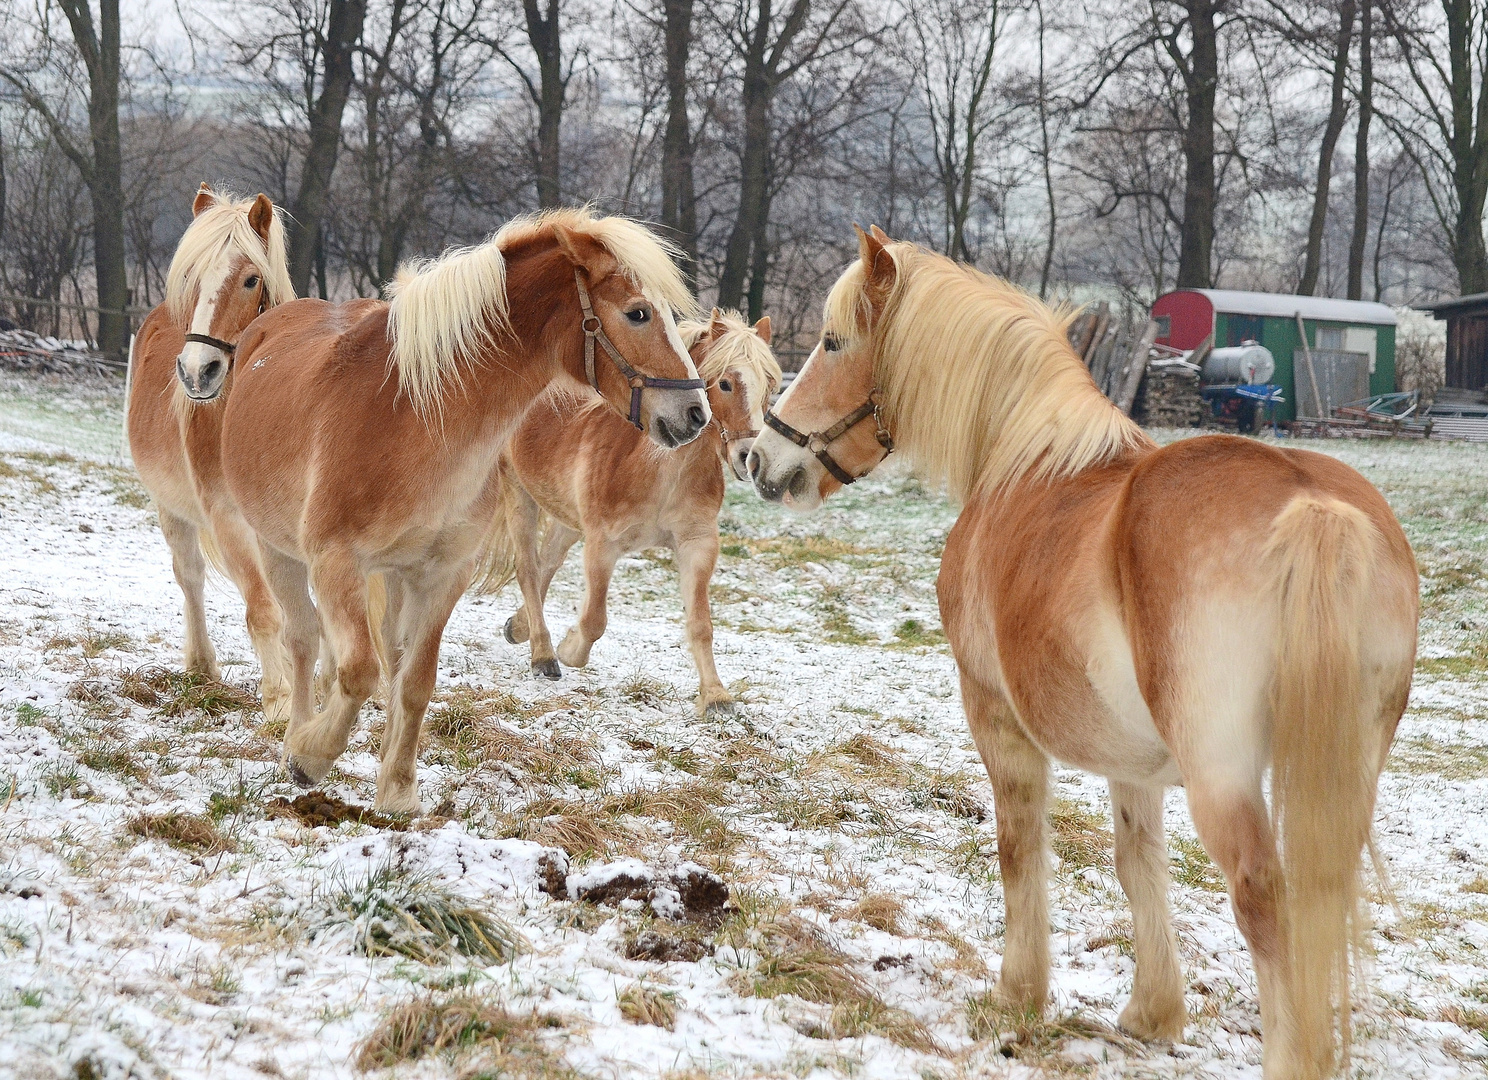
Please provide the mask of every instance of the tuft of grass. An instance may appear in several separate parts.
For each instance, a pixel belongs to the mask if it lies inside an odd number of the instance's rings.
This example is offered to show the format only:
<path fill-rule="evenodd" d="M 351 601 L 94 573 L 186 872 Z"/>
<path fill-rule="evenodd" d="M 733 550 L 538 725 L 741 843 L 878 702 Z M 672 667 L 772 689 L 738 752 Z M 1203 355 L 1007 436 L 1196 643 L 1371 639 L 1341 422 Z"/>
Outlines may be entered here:
<path fill-rule="evenodd" d="M 312 936 L 340 926 L 350 927 L 354 951 L 369 957 L 402 955 L 423 963 L 441 963 L 457 953 L 488 964 L 508 961 L 527 946 L 519 932 L 482 904 L 457 895 L 425 874 L 405 872 L 389 862 L 375 868 L 362 881 L 341 882 L 325 903 L 325 913 L 311 929 Z"/>
<path fill-rule="evenodd" d="M 618 686 L 618 692 L 623 699 L 633 705 L 660 709 L 676 701 L 678 697 L 676 690 L 667 682 L 640 672 L 636 672 Z"/>
<path fill-rule="evenodd" d="M 1464 1029 L 1475 1032 L 1488 1041 L 1488 1010 L 1468 1008 L 1452 1005 L 1443 1009 L 1439 1018 L 1441 1022 L 1452 1024 Z"/>
<path fill-rule="evenodd" d="M 1054 801 L 1049 818 L 1052 829 L 1051 843 L 1063 866 L 1071 870 L 1090 868 L 1108 870 L 1112 868 L 1113 835 L 1107 827 L 1105 816 L 1089 809 L 1075 799 L 1059 796 Z"/>
<path fill-rule="evenodd" d="M 86 627 L 81 643 L 83 656 L 89 659 L 94 659 L 111 649 L 117 649 L 127 651 L 132 642 L 130 635 L 122 631 L 98 629 L 91 625 Z"/>
<path fill-rule="evenodd" d="M 895 632 L 896 644 L 906 648 L 930 647 L 946 644 L 945 634 L 940 629 L 926 626 L 916 619 L 910 618 L 900 623 Z"/>
<path fill-rule="evenodd" d="M 626 988 L 617 995 L 618 1008 L 623 1018 L 633 1024 L 654 1026 L 670 1031 L 675 1030 L 677 1012 L 676 993 L 671 991 L 661 991 L 638 982 Z"/>
<path fill-rule="evenodd" d="M 137 815 L 129 820 L 126 827 L 128 833 L 145 839 L 158 839 L 181 850 L 206 854 L 217 854 L 234 850 L 232 841 L 221 834 L 209 818 L 178 811 L 161 814 L 148 813 Z"/>
<path fill-rule="evenodd" d="M 1019 1060 L 1034 1063 L 1045 1061 L 1058 1052 L 1063 1043 L 1071 1039 L 1097 1040 L 1128 1053 L 1140 1052 L 1141 1044 L 1104 1023 L 1078 1012 L 1054 1016 L 1044 1016 L 1008 1004 L 996 990 L 969 997 L 966 1007 L 967 1032 L 974 1041 L 981 1042 L 996 1039 Z"/>
<path fill-rule="evenodd" d="M 132 780 L 141 781 L 150 775 L 148 769 L 136 760 L 130 748 L 117 747 L 94 747 L 80 753 L 78 759 L 80 764 L 95 771 L 112 773 Z"/>
<path fill-rule="evenodd" d="M 861 922 L 877 930 L 896 935 L 901 934 L 900 919 L 904 910 L 902 902 L 895 897 L 882 892 L 870 892 L 862 897 L 846 914 L 848 918 Z"/>
<path fill-rule="evenodd" d="M 1418 775 L 1436 775 L 1449 780 L 1473 780 L 1488 776 L 1488 748 L 1477 744 L 1444 743 L 1426 736 L 1421 736 L 1411 739 L 1398 739 L 1392 747 L 1388 758 L 1390 770 Z"/>
<path fill-rule="evenodd" d="M 1172 850 L 1171 862 L 1173 879 L 1186 887 L 1221 893 L 1227 892 L 1227 885 L 1223 873 L 1212 863 L 1200 842 L 1195 839 L 1174 836 L 1169 839 Z"/>
<path fill-rule="evenodd" d="M 1461 887 L 1461 891 L 1466 893 L 1483 894 L 1488 895 L 1488 876 L 1480 875 L 1472 881 Z"/>
<path fill-rule="evenodd" d="M 830 1020 L 823 1030 L 805 1032 L 816 1037 L 834 1039 L 876 1034 L 904 1047 L 928 1053 L 945 1053 L 924 1023 L 904 1011 L 885 1004 L 869 987 L 853 967 L 851 959 L 814 926 L 794 916 L 777 914 L 760 921 L 760 905 L 747 895 L 741 898 L 741 912 L 732 927 L 725 927 L 719 936 L 751 945 L 760 957 L 757 966 L 736 976 L 735 985 L 740 993 L 760 998 L 775 998 L 787 995 L 834 1006 Z"/>
<path fill-rule="evenodd" d="M 48 715 L 47 711 L 26 701 L 16 703 L 14 707 L 17 723 L 22 726 L 34 726 L 41 725 Z"/>
<path fill-rule="evenodd" d="M 746 839 L 723 819 L 717 808 L 729 801 L 725 791 L 706 781 L 690 780 L 683 784 L 653 788 L 639 785 L 584 798 L 548 797 L 534 799 L 509 819 L 504 831 L 510 835 L 564 848 L 574 857 L 635 852 L 640 838 L 632 823 L 633 819 L 650 819 L 668 822 L 685 837 L 687 852 L 697 855 L 726 855 L 736 850 Z"/>
<path fill-rule="evenodd" d="M 258 711 L 260 702 L 246 691 L 196 673 L 180 672 L 158 665 L 149 665 L 124 674 L 118 681 L 117 694 L 169 717 L 181 717 L 196 709 L 213 718 L 231 713 Z"/>
<path fill-rule="evenodd" d="M 445 997 L 421 996 L 396 1008 L 361 1043 L 355 1057 L 356 1066 L 365 1071 L 391 1067 L 431 1055 L 481 1052 L 480 1070 L 463 1076 L 499 1076 L 522 1080 L 553 1080 L 577 1075 L 541 1037 L 542 1032 L 563 1027 L 562 1021 L 552 1015 L 513 1012 L 493 1001 L 469 992 Z"/>

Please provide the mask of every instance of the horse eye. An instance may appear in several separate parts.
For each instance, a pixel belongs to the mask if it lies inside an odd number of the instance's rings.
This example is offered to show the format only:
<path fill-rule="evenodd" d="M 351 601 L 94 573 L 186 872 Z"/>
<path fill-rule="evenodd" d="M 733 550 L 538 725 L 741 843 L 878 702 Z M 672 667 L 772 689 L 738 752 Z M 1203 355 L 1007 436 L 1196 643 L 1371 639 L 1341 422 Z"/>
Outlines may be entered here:
<path fill-rule="evenodd" d="M 644 307 L 625 312 L 626 316 L 632 323 L 639 324 L 645 323 L 650 318 L 650 313 L 647 308 Z"/>
<path fill-rule="evenodd" d="M 822 345 L 825 350 L 829 352 L 834 352 L 839 350 L 841 346 L 839 339 L 834 335 L 829 334 L 822 337 Z"/>
<path fill-rule="evenodd" d="M 257 287 L 259 280 L 258 276 L 254 275 L 247 278 L 244 283 L 244 287 L 249 289 Z"/>
<path fill-rule="evenodd" d="M 718 385 L 723 392 L 728 393 L 732 391 L 732 383 L 726 378 L 720 380 Z"/>

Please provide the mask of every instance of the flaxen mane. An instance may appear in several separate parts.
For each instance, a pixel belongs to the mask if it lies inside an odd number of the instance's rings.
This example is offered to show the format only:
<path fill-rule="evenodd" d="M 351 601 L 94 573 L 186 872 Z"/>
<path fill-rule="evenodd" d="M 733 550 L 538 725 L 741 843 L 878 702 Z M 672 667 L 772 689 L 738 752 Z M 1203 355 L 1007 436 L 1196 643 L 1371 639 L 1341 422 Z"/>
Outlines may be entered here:
<path fill-rule="evenodd" d="M 437 412 L 443 393 L 459 381 L 481 348 L 497 349 L 496 336 L 506 328 L 508 305 L 504 249 L 561 225 L 594 238 L 617 260 L 621 272 L 654 302 L 682 315 L 693 315 L 697 307 L 674 260 L 677 250 L 637 222 L 621 217 L 598 217 L 589 207 L 552 210 L 516 217 L 482 245 L 451 250 L 436 259 L 406 263 L 386 290 L 390 303 L 388 330 L 401 387 L 420 413 Z"/>
<path fill-rule="evenodd" d="M 710 384 L 715 383 L 728 370 L 744 370 L 753 374 L 756 390 L 768 393 L 779 387 L 782 377 L 781 370 L 771 348 L 736 311 L 720 311 L 719 317 L 726 327 L 725 332 L 713 342 L 697 365 L 699 378 Z M 678 323 L 677 328 L 684 347 L 690 352 L 712 323 L 710 319 L 688 319 Z"/>
<path fill-rule="evenodd" d="M 218 191 L 213 194 L 215 202 L 195 216 L 180 242 L 168 269 L 165 300 L 170 317 L 179 326 L 188 328 L 201 279 L 214 266 L 218 264 L 228 248 L 235 248 L 250 261 L 263 279 L 267 306 L 272 307 L 295 298 L 287 266 L 285 234 L 279 207 L 275 206 L 266 241 L 249 224 L 248 213 L 255 200 L 237 200 L 230 192 Z"/>
<path fill-rule="evenodd" d="M 1151 443 L 1145 433 L 1101 394 L 1068 343 L 1066 332 L 1073 313 L 1051 308 L 1015 286 L 902 241 L 885 248 L 897 268 L 895 283 L 873 335 L 875 380 L 897 440 L 929 480 L 945 483 L 953 496 L 964 503 L 979 489 L 994 490 L 1023 478 L 1069 475 Z M 864 270 L 860 260 L 839 277 L 826 302 L 824 329 L 849 345 L 864 340 L 871 312 L 864 290 Z"/>

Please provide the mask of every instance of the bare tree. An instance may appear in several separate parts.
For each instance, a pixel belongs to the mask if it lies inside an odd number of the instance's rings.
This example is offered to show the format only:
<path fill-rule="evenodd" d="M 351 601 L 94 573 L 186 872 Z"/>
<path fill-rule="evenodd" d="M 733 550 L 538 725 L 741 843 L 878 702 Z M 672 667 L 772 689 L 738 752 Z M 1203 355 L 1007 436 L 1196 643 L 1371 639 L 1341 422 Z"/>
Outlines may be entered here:
<path fill-rule="evenodd" d="M 562 205 L 561 125 L 570 84 L 587 51 L 580 45 L 565 61 L 561 25 L 563 6 L 561 0 L 523 0 L 526 41 L 537 63 L 536 74 L 518 60 L 499 38 L 493 44 L 520 79 L 537 113 L 537 124 L 531 150 L 539 205 L 546 208 Z"/>
<path fill-rule="evenodd" d="M 660 221 L 685 253 L 685 270 L 690 281 L 695 281 L 698 246 L 697 202 L 693 166 L 693 135 L 689 109 L 689 62 L 693 33 L 693 0 L 663 0 L 667 99 L 667 118 L 663 142 Z"/>
<path fill-rule="evenodd" d="M 1370 190 L 1370 170 L 1369 143 L 1371 122 L 1373 114 L 1373 0 L 1361 0 L 1359 48 L 1359 86 L 1356 95 L 1359 111 L 1356 129 L 1354 161 L 1354 214 L 1349 247 L 1347 297 L 1354 300 L 1361 299 L 1363 294 L 1363 266 L 1369 228 Z"/>
<path fill-rule="evenodd" d="M 1484 84 L 1488 54 L 1488 12 L 1478 0 L 1440 0 L 1441 18 L 1432 17 L 1430 6 L 1403 0 L 1379 0 L 1379 10 L 1387 29 L 1399 47 L 1406 84 L 1391 86 L 1392 110 L 1383 116 L 1421 171 L 1456 268 L 1459 289 L 1464 295 L 1488 290 L 1488 256 L 1482 225 L 1488 190 L 1488 90 Z"/>
<path fill-rule="evenodd" d="M 30 71 L 0 63 L 0 76 L 14 86 L 28 106 L 44 119 L 55 142 L 80 173 L 90 192 L 93 216 L 93 258 L 99 310 L 98 346 L 104 352 L 121 356 L 127 347 L 128 323 L 124 310 L 129 301 L 126 259 L 119 108 L 121 32 L 118 0 L 100 0 L 96 21 L 89 0 L 56 0 L 70 27 L 73 45 L 86 73 L 89 147 L 84 148 L 53 106 L 54 97 L 35 82 L 35 75 L 47 68 L 47 55 Z M 50 53 L 51 29 L 43 24 L 40 34 Z M 43 19 L 50 7 L 42 6 Z"/>

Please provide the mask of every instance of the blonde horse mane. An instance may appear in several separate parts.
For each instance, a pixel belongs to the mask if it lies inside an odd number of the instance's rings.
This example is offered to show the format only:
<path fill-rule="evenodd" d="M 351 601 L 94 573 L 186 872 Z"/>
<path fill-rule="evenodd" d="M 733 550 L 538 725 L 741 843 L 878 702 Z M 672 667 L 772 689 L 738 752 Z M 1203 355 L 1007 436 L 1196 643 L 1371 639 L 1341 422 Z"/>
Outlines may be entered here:
<path fill-rule="evenodd" d="M 875 336 L 874 372 L 885 413 L 897 440 L 927 478 L 943 484 L 962 503 L 979 490 L 996 490 L 1021 479 L 1070 475 L 1151 443 L 1143 431 L 1099 392 L 1065 336 L 1074 312 L 1065 308 L 1055 310 L 1015 286 L 905 241 L 885 248 L 898 271 Z M 872 312 L 865 291 L 864 267 L 860 259 L 837 280 L 826 301 L 824 331 L 860 340 Z"/>
<path fill-rule="evenodd" d="M 615 258 L 623 275 L 652 299 L 683 315 L 694 315 L 697 306 L 675 261 L 678 250 L 639 223 L 623 217 L 600 217 L 589 207 L 549 210 L 512 219 L 483 244 L 448 251 L 434 260 L 415 260 L 403 265 L 385 292 L 390 301 L 388 332 L 401 387 L 420 414 L 437 413 L 444 394 L 452 387 L 457 389 L 480 348 L 497 349 L 497 336 L 509 329 L 505 249 L 561 226 L 594 239 Z"/>
<path fill-rule="evenodd" d="M 724 309 L 718 315 L 726 330 L 713 342 L 697 365 L 699 377 L 709 384 L 716 382 L 728 370 L 742 370 L 751 373 L 757 383 L 757 389 L 768 394 L 778 387 L 782 379 L 781 368 L 770 346 L 738 312 Z M 690 352 L 711 324 L 711 319 L 703 318 L 681 320 L 676 326 L 684 347 Z"/>
<path fill-rule="evenodd" d="M 249 225 L 249 211 L 255 200 L 240 200 L 227 190 L 211 192 L 215 201 L 195 216 L 178 245 L 167 272 L 165 303 L 173 322 L 188 329 L 192 308 L 202 278 L 223 256 L 229 248 L 234 248 L 250 261 L 263 279 L 267 307 L 271 307 L 296 298 L 287 265 L 285 233 L 280 208 L 275 205 L 266 241 Z"/>

